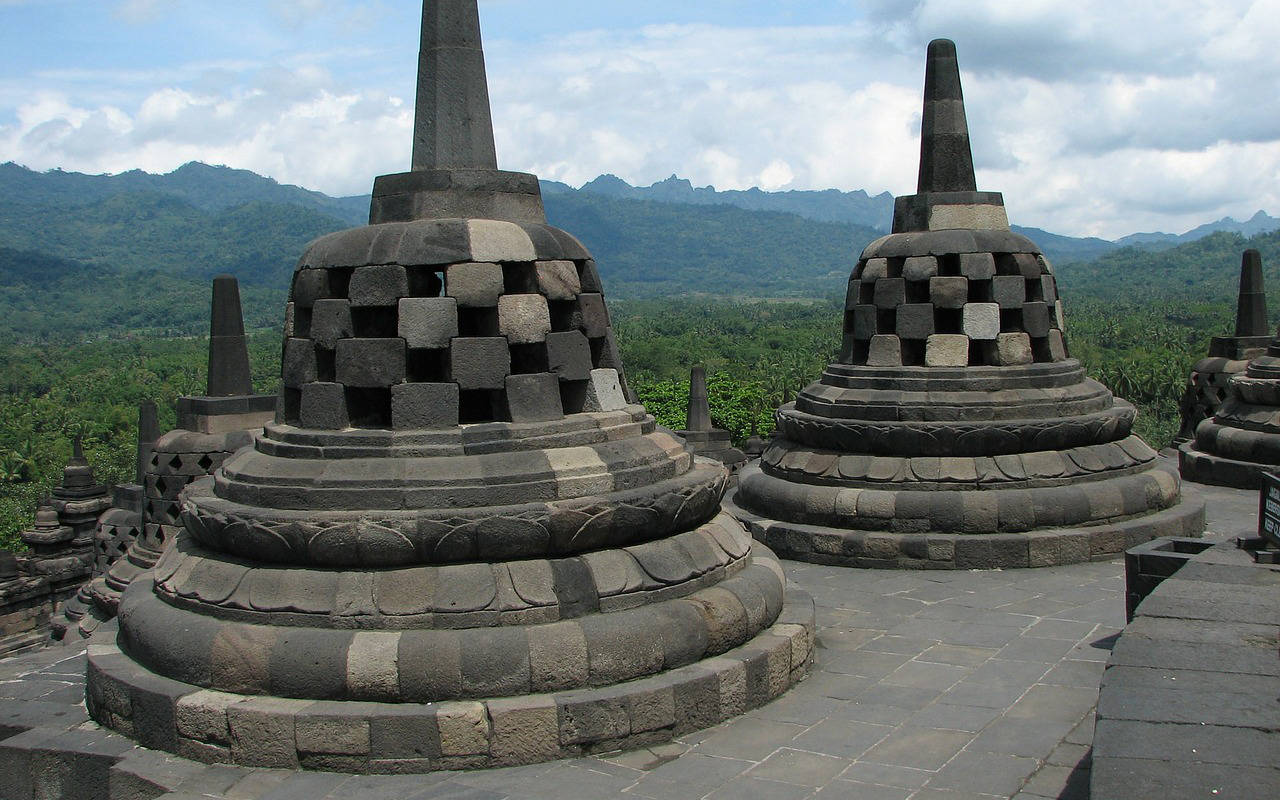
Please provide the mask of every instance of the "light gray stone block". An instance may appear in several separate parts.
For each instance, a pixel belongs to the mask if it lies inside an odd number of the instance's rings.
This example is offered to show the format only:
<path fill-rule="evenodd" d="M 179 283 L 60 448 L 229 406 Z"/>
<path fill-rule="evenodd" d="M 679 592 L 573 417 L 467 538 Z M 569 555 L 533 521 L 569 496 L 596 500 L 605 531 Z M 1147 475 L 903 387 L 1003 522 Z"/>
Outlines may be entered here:
<path fill-rule="evenodd" d="M 873 258 L 867 260 L 860 277 L 863 282 L 868 282 L 878 280 L 882 278 L 888 277 L 888 258 Z"/>
<path fill-rule="evenodd" d="M 451 266 L 447 268 L 445 289 L 448 296 L 456 299 L 460 307 L 492 307 L 497 305 L 504 288 L 503 271 L 497 263 L 464 263 Z"/>
<path fill-rule="evenodd" d="M 871 338 L 867 362 L 868 366 L 898 366 L 902 365 L 901 342 L 897 336 L 889 335 L 878 335 Z"/>
<path fill-rule="evenodd" d="M 969 338 L 963 335 L 949 334 L 935 334 L 928 337 L 926 344 L 925 364 L 929 367 L 963 367 L 968 365 L 969 353 Z"/>
<path fill-rule="evenodd" d="M 502 295 L 498 303 L 500 332 L 513 344 L 533 344 L 543 342 L 552 329 L 546 297 L 535 294 Z"/>
<path fill-rule="evenodd" d="M 1061 361 L 1068 358 L 1068 354 L 1062 332 L 1056 329 L 1049 331 L 1047 336 L 1051 358 L 1055 361 Z"/>
<path fill-rule="evenodd" d="M 621 387 L 618 372 L 614 369 L 597 369 L 591 371 L 587 389 L 584 411 L 593 412 L 615 411 L 626 407 L 627 403 L 625 395 Z"/>
<path fill-rule="evenodd" d="M 399 336 L 405 340 L 408 347 L 418 349 L 443 349 L 449 347 L 451 340 L 459 335 L 457 300 L 451 297 L 431 298 L 403 298 L 399 301 L 398 330 Z"/>
<path fill-rule="evenodd" d="M 994 341 L 987 344 L 987 361 L 993 365 L 1006 366 L 1023 365 L 1032 363 L 1033 357 L 1030 338 L 1025 332 L 1001 333 Z"/>
<path fill-rule="evenodd" d="M 962 329 L 968 338 L 974 340 L 995 340 L 1000 332 L 1000 306 L 994 303 L 968 303 L 963 307 L 962 316 Z"/>

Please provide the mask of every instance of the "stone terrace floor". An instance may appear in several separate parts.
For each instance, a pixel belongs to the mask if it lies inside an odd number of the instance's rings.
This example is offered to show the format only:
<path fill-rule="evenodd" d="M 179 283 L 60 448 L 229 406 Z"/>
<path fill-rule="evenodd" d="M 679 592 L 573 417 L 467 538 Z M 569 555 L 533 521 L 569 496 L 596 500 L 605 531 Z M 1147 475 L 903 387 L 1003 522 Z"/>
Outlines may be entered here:
<path fill-rule="evenodd" d="M 463 800 L 591 800 L 606 798 L 781 800 L 856 798 L 860 800 L 970 800 L 976 798 L 1087 798 L 1094 713 L 1100 679 L 1112 644 L 1125 623 L 1123 561 L 1115 561 L 1031 570 L 983 572 L 894 572 L 864 571 L 784 562 L 790 580 L 812 593 L 818 607 L 818 652 L 812 676 L 782 698 L 741 718 L 649 750 L 483 772 L 458 772 L 419 776 L 356 776 L 215 767 L 198 770 L 163 799 L 182 800 L 203 797 L 284 800 L 413 798 Z M 61 705 L 82 704 L 83 655 L 65 647 L 0 662 L 0 698 L 23 698 Z M 1256 531 L 1257 492 L 1187 486 L 1209 500 L 1208 538 L 1223 539 Z"/>

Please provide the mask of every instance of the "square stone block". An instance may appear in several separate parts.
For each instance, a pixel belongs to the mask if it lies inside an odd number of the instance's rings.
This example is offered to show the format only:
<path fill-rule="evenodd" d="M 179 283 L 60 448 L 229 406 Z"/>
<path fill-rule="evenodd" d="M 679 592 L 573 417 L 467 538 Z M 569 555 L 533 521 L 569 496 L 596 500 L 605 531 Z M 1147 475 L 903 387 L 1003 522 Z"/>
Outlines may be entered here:
<path fill-rule="evenodd" d="M 583 291 L 576 266 L 570 261 L 544 261 L 536 263 L 536 277 L 539 290 L 547 299 L 565 301 L 574 299 Z"/>
<path fill-rule="evenodd" d="M 1038 279 L 1042 272 L 1039 260 L 1035 254 L 1025 253 L 1015 253 L 1013 257 L 1019 271 L 1024 279 L 1031 280 Z"/>
<path fill-rule="evenodd" d="M 559 379 L 552 373 L 538 373 L 540 374 L 510 375 L 505 380 L 507 402 L 511 422 L 542 422 L 559 420 L 564 416 L 559 387 Z"/>
<path fill-rule="evenodd" d="M 957 309 L 963 307 L 968 300 L 969 282 L 966 277 L 935 277 L 930 279 L 930 300 L 936 307 Z"/>
<path fill-rule="evenodd" d="M 491 390 L 504 388 L 506 379 L 511 370 L 510 351 L 505 337 L 461 337 L 453 340 L 451 347 L 451 376 L 462 390 L 487 389 Z"/>
<path fill-rule="evenodd" d="M 495 307 L 503 293 L 504 281 L 502 269 L 498 264 L 488 263 L 464 263 L 449 266 L 446 273 L 446 292 L 448 296 L 456 299 L 460 307 Z"/>
<path fill-rule="evenodd" d="M 528 233 L 516 224 L 505 221 L 481 219 L 472 219 L 467 222 L 469 241 L 473 259 L 477 261 L 508 262 L 532 262 L 536 260 L 536 249 Z"/>
<path fill-rule="evenodd" d="M 1045 302 L 1052 304 L 1058 299 L 1056 288 L 1056 281 L 1054 277 L 1050 275 L 1043 275 L 1040 279 L 1042 290 L 1042 295 Z"/>
<path fill-rule="evenodd" d="M 328 271 L 323 269 L 302 269 L 295 273 L 292 286 L 291 299 L 299 308 L 311 308 L 317 300 L 327 296 L 328 288 Z"/>
<path fill-rule="evenodd" d="M 400 298 L 408 295 L 408 278 L 404 267 L 397 265 L 374 265 L 360 267 L 354 270 L 349 285 L 349 297 L 352 305 L 358 307 L 381 306 L 395 306 Z"/>
<path fill-rule="evenodd" d="M 1054 305 L 1055 311 L 1055 315 L 1058 329 L 1065 331 L 1065 316 L 1063 304 L 1061 300 L 1057 300 Z"/>
<path fill-rule="evenodd" d="M 352 337 L 353 331 L 349 300 L 323 299 L 314 304 L 310 335 L 313 341 L 322 347 L 331 350 L 336 349 L 337 340 Z"/>
<path fill-rule="evenodd" d="M 934 317 L 934 308 L 933 304 L 905 304 L 898 307 L 896 317 L 896 334 L 901 339 L 921 340 L 926 339 L 935 332 Z"/>
<path fill-rule="evenodd" d="M 344 386 L 336 383 L 308 383 L 301 386 L 300 419 L 300 427 L 321 430 L 341 430 L 351 426 L 346 405 Z"/>
<path fill-rule="evenodd" d="M 539 294 L 514 294 L 502 296 L 498 301 L 499 317 L 499 330 L 511 344 L 535 344 L 544 341 L 552 329 L 547 299 Z"/>
<path fill-rule="evenodd" d="M 549 333 L 546 338 L 546 345 L 549 368 L 560 380 L 569 381 L 588 380 L 592 370 L 592 357 L 590 345 L 586 337 L 579 331 Z"/>
<path fill-rule="evenodd" d="M 938 275 L 938 263 L 935 256 L 918 256 L 907 258 L 903 266 L 902 277 L 907 280 L 916 281 L 924 281 Z"/>
<path fill-rule="evenodd" d="M 1053 361 L 1061 361 L 1067 359 L 1069 356 L 1062 333 L 1058 329 L 1053 329 L 1048 332 L 1047 336 L 1049 347 L 1050 355 Z"/>
<path fill-rule="evenodd" d="M 587 389 L 584 411 L 591 412 L 603 412 L 621 410 L 627 406 L 625 394 L 622 389 L 618 373 L 616 369 L 596 369 L 591 371 Z"/>
<path fill-rule="evenodd" d="M 1026 299 L 1026 292 L 1025 280 L 1019 276 L 998 275 L 992 279 L 993 299 L 1001 308 L 1020 308 Z"/>
<path fill-rule="evenodd" d="M 1025 365 L 1033 362 L 1033 353 L 1029 336 L 1025 333 L 1017 332 L 1013 333 L 1002 333 L 992 342 L 986 343 L 986 361 L 992 365 L 1005 366 Z"/>
<path fill-rule="evenodd" d="M 885 278 L 876 281 L 874 289 L 874 304 L 879 308 L 884 309 L 895 308 L 905 302 L 905 280 L 901 278 Z"/>
<path fill-rule="evenodd" d="M 875 281 L 889 276 L 888 262 L 888 258 L 873 258 L 867 260 L 860 275 L 861 281 L 866 282 Z"/>
<path fill-rule="evenodd" d="M 336 366 L 337 382 L 349 387 L 384 388 L 404 381 L 406 374 L 406 347 L 403 339 L 390 338 L 386 339 L 347 339 L 339 341 L 336 353 Z"/>
<path fill-rule="evenodd" d="M 969 338 L 963 335 L 951 334 L 935 334 L 928 337 L 926 345 L 925 363 L 926 367 L 963 367 L 968 365 L 969 357 Z"/>
<path fill-rule="evenodd" d="M 397 430 L 432 429 L 451 428 L 459 424 L 459 389 L 456 383 L 404 383 L 392 387 L 392 426 Z"/>
<path fill-rule="evenodd" d="M 1034 338 L 1042 338 L 1047 335 L 1051 326 L 1051 321 L 1049 308 L 1043 301 L 1026 302 L 1022 307 L 1023 326 L 1027 333 Z"/>
<path fill-rule="evenodd" d="M 607 309 L 602 295 L 597 293 L 584 293 L 578 297 L 581 312 L 583 329 L 589 338 L 598 338 L 604 336 L 609 329 L 610 321 Z"/>
<path fill-rule="evenodd" d="M 599 275 L 598 268 L 594 260 L 587 260 L 584 264 L 580 276 L 581 292 L 590 293 L 603 293 L 603 285 Z"/>
<path fill-rule="evenodd" d="M 897 336 L 889 335 L 875 335 L 870 341 L 867 365 L 881 367 L 902 366 L 901 342 Z"/>
<path fill-rule="evenodd" d="M 962 328 L 965 335 L 969 338 L 975 340 L 994 340 L 1000 332 L 1000 306 L 994 303 L 968 303 L 963 307 L 962 316 Z"/>
<path fill-rule="evenodd" d="M 990 280 L 996 275 L 996 266 L 994 256 L 990 253 L 966 253 L 960 255 L 960 269 L 963 276 L 972 280 Z"/>
<path fill-rule="evenodd" d="M 852 331 L 855 338 L 861 340 L 868 340 L 877 334 L 877 315 L 878 309 L 872 305 L 857 305 L 852 310 Z"/>
<path fill-rule="evenodd" d="M 398 324 L 398 335 L 405 340 L 408 347 L 416 349 L 444 349 L 449 347 L 451 340 L 459 335 L 457 299 L 449 297 L 419 298 L 403 298 L 399 301 Z"/>
<path fill-rule="evenodd" d="M 313 341 L 306 339 L 287 339 L 285 345 L 282 361 L 282 374 L 283 382 L 287 387 L 295 388 L 316 380 L 317 375 L 315 348 Z"/>

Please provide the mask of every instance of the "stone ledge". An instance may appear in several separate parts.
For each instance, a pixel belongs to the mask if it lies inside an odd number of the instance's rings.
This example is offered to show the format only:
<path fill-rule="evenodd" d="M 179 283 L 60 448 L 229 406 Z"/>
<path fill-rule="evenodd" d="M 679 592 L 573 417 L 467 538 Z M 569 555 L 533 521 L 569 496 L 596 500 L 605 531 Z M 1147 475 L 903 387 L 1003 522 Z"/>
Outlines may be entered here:
<path fill-rule="evenodd" d="M 91 644 L 90 671 L 94 679 L 88 703 L 101 722 L 129 734 L 140 732 L 137 705 L 128 698 L 166 698 L 174 739 L 157 736 L 154 744 L 199 761 L 365 773 L 395 773 L 500 767 L 652 745 L 713 725 L 771 701 L 807 675 L 813 660 L 815 613 L 812 598 L 793 588 L 776 622 L 747 643 L 715 657 L 639 680 L 608 686 L 509 698 L 443 702 L 423 705 L 356 702 L 325 702 L 233 695 L 205 691 L 158 676 L 129 661 L 114 644 Z M 236 742 L 273 741 L 267 765 L 262 750 L 237 746 Z M 107 624 L 95 641 L 114 641 L 115 624 Z M 197 717 L 207 722 L 222 716 L 228 725 L 194 724 Z M 336 726 L 344 735 L 327 737 L 323 731 Z M 35 738 L 44 743 L 48 736 L 37 730 Z"/>
<path fill-rule="evenodd" d="M 1204 527 L 1204 501 L 1185 498 L 1173 507 L 1135 519 L 1076 528 L 1058 528 L 1012 533 L 941 533 L 924 528 L 916 532 L 860 530 L 785 522 L 762 517 L 735 505 L 737 489 L 725 497 L 724 509 L 744 523 L 753 536 L 784 558 L 834 566 L 891 569 L 994 569 L 1043 567 L 1115 558 L 1129 548 L 1161 536 L 1200 537 Z"/>

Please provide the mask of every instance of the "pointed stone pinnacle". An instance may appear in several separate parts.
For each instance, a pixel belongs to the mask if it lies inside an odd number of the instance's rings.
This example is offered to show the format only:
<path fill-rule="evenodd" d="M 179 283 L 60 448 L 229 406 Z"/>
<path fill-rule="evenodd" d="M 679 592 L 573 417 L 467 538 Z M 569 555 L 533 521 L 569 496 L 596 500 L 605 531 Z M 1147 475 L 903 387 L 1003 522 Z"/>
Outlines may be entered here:
<path fill-rule="evenodd" d="M 136 476 L 135 483 L 140 484 L 144 483 L 145 470 L 156 441 L 160 438 L 161 433 L 159 427 L 157 405 L 151 401 L 145 401 L 139 404 L 139 409 L 136 466 Z"/>
<path fill-rule="evenodd" d="M 414 171 L 448 169 L 496 169 L 497 164 L 477 0 L 424 0 L 412 166 Z"/>
<path fill-rule="evenodd" d="M 83 450 L 82 434 L 78 433 L 73 437 L 73 446 L 72 463 L 86 463 L 86 461 Z"/>
<path fill-rule="evenodd" d="M 211 397 L 239 396 L 252 394 L 252 385 L 237 282 L 231 275 L 218 275 L 213 283 L 207 389 L 207 395 Z"/>
<path fill-rule="evenodd" d="M 1243 253 L 1240 281 L 1235 336 L 1239 337 L 1256 336 L 1264 336 L 1269 334 L 1267 312 L 1260 251 L 1251 248 Z"/>
<path fill-rule="evenodd" d="M 955 44 L 951 40 L 939 39 L 929 43 L 925 83 L 918 193 L 937 192 L 976 192 L 976 182 Z"/>
<path fill-rule="evenodd" d="M 712 428 L 706 382 L 705 369 L 700 366 L 692 369 L 691 373 L 689 402 L 685 430 L 690 431 L 710 431 Z"/>

